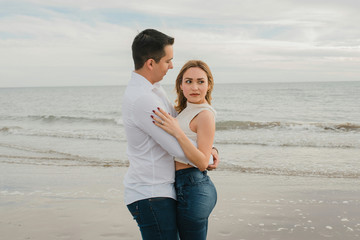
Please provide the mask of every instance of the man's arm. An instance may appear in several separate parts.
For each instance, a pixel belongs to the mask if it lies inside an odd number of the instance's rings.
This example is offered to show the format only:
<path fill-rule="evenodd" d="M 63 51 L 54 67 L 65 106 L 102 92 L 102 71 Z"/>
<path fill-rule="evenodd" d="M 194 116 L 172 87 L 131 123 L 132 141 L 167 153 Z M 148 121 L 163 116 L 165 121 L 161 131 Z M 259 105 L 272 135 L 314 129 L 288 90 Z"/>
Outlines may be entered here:
<path fill-rule="evenodd" d="M 150 136 L 166 151 L 171 155 L 175 157 L 183 160 L 187 159 L 184 153 L 177 140 L 172 136 L 160 128 L 153 124 L 151 115 L 155 114 L 152 112 L 159 107 L 166 109 L 164 105 L 161 101 L 157 101 L 155 98 L 150 95 L 145 95 L 135 101 L 134 106 L 133 112 L 136 125 L 146 133 Z M 195 145 L 197 144 L 192 141 Z"/>

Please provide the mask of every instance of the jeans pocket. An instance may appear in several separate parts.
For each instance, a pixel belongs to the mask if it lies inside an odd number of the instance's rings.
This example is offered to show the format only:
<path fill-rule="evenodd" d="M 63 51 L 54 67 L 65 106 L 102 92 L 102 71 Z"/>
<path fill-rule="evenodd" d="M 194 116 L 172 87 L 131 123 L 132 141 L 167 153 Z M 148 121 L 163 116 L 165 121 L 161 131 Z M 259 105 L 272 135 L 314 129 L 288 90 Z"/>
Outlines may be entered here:
<path fill-rule="evenodd" d="M 133 217 L 133 218 L 138 224 L 139 226 L 141 223 L 140 214 L 139 205 L 136 201 L 135 203 L 133 203 L 127 206 L 130 212 Z"/>
<path fill-rule="evenodd" d="M 189 177 L 189 182 L 190 184 L 188 185 L 194 185 L 206 183 L 209 181 L 209 177 L 208 177 L 206 172 L 198 172 L 198 173 L 187 176 Z"/>
<path fill-rule="evenodd" d="M 180 188 L 176 188 L 176 193 L 177 201 L 179 202 L 183 202 L 184 200 L 183 187 L 178 187 Z"/>

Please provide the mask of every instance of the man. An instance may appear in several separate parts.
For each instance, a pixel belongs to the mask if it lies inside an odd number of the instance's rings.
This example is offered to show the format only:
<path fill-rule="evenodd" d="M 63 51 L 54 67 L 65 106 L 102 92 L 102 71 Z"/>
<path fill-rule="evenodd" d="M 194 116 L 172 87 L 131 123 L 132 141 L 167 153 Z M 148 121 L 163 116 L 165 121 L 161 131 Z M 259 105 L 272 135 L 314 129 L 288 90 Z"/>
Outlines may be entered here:
<path fill-rule="evenodd" d="M 175 138 L 153 124 L 150 117 L 155 109 L 159 107 L 167 111 L 173 116 L 178 115 L 167 98 L 165 92 L 159 83 L 166 74 L 168 70 L 173 68 L 172 64 L 174 39 L 154 29 L 147 29 L 138 34 L 135 38 L 132 45 L 132 51 L 135 68 L 124 95 L 122 108 L 123 120 L 126 132 L 128 144 L 127 153 L 130 165 L 124 179 L 125 192 L 125 202 L 129 210 L 138 224 L 143 239 L 149 239 L 153 240 L 160 239 L 178 239 L 176 224 L 176 196 L 174 186 L 175 170 L 173 156 L 182 159 L 186 159 L 185 155 Z M 214 165 L 208 167 L 211 169 L 217 168 L 217 154 L 214 150 Z"/>

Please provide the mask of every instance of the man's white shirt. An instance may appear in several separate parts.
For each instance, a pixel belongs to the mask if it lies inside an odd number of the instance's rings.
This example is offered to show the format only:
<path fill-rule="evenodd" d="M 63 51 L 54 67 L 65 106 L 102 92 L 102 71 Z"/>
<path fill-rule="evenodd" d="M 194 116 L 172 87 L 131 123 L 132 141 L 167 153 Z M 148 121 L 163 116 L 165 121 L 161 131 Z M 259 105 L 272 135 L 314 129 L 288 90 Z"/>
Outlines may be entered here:
<path fill-rule="evenodd" d="M 152 84 L 142 76 L 133 72 L 123 98 L 122 109 L 122 116 L 128 143 L 127 154 L 130 165 L 128 170 L 124 178 L 125 194 L 125 202 L 127 205 L 139 200 L 156 197 L 167 197 L 176 199 L 174 186 L 175 170 L 174 157 L 186 160 L 185 154 L 178 143 L 176 139 L 154 124 L 150 116 L 155 114 L 152 111 L 160 107 L 175 117 L 177 114 L 174 108 L 168 99 L 164 90 L 159 83 Z"/>

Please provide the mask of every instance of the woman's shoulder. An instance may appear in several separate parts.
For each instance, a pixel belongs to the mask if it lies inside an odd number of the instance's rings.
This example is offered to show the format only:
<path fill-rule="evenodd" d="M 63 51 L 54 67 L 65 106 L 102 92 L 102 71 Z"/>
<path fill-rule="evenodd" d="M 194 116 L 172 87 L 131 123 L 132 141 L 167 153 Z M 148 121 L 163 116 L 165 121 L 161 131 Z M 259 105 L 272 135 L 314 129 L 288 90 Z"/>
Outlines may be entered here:
<path fill-rule="evenodd" d="M 203 105 L 199 108 L 201 108 L 201 112 L 199 113 L 203 112 L 207 112 L 210 113 L 215 117 L 217 113 L 216 112 L 216 111 L 212 106 L 207 103 L 203 104 L 200 105 Z"/>
<path fill-rule="evenodd" d="M 196 104 L 188 103 L 188 107 L 187 105 L 188 110 L 192 111 L 203 112 L 205 110 L 209 111 L 215 116 L 216 116 L 216 112 L 214 108 L 210 105 L 208 103 Z"/>
<path fill-rule="evenodd" d="M 208 121 L 212 122 L 214 121 L 216 116 L 216 112 L 214 108 L 210 105 L 206 103 L 202 104 L 199 104 L 198 109 L 196 116 L 196 117 L 198 121 L 203 123 Z"/>
<path fill-rule="evenodd" d="M 215 116 L 213 112 L 208 108 L 204 108 L 196 115 L 194 119 L 198 129 L 198 131 L 200 126 L 203 129 L 207 129 L 209 130 L 215 127 Z"/>
<path fill-rule="evenodd" d="M 215 117 L 215 113 L 209 108 L 203 108 L 197 115 L 200 121 L 207 119 L 214 119 Z"/>

